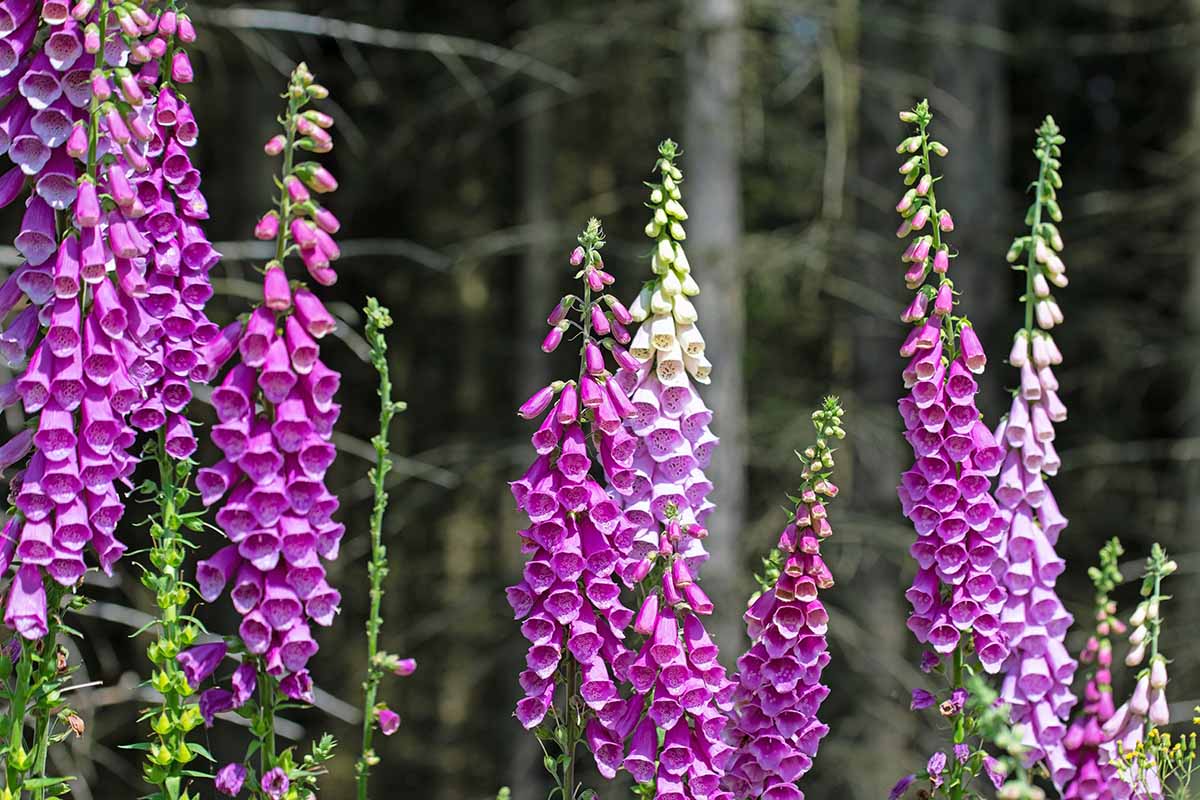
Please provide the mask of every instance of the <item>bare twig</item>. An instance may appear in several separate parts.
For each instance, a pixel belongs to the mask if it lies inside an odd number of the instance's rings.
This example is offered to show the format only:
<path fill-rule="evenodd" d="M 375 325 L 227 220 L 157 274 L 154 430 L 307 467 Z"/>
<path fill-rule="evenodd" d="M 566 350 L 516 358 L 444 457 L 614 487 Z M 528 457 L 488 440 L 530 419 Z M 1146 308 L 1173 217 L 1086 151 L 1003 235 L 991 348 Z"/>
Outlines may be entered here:
<path fill-rule="evenodd" d="M 233 29 L 267 30 L 329 37 L 368 46 L 433 54 L 450 68 L 445 56 L 452 55 L 459 59 L 469 58 L 490 63 L 511 73 L 522 73 L 565 92 L 573 92 L 578 82 L 574 77 L 546 63 L 519 52 L 489 43 L 464 37 L 400 31 L 301 13 L 245 7 L 225 9 L 197 8 L 192 11 L 198 21 L 215 26 Z M 460 81 L 463 76 L 454 73 Z"/>

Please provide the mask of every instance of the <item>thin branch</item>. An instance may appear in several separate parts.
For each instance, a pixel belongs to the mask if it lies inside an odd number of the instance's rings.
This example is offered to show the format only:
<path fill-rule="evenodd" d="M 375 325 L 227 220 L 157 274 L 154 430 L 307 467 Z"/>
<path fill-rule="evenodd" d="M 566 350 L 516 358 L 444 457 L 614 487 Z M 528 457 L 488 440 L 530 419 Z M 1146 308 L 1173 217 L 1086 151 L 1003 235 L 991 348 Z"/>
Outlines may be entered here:
<path fill-rule="evenodd" d="M 295 66 L 295 60 L 267 37 L 252 30 L 239 30 L 235 29 L 230 32 L 244 47 L 247 52 L 261 59 L 280 75 L 286 78 Z M 350 114 L 331 96 L 324 101 L 333 111 L 339 122 L 339 127 L 351 152 L 362 153 L 367 150 L 367 139 L 355 121 L 354 115 Z"/>
<path fill-rule="evenodd" d="M 268 30 L 334 38 L 386 49 L 422 52 L 432 54 L 442 59 L 447 54 L 491 63 L 511 73 L 522 73 L 565 92 L 573 92 L 578 82 L 569 74 L 524 54 L 489 43 L 464 37 L 393 30 L 301 13 L 253 8 L 222 9 L 197 8 L 191 11 L 198 21 L 219 27 L 234 29 Z"/>

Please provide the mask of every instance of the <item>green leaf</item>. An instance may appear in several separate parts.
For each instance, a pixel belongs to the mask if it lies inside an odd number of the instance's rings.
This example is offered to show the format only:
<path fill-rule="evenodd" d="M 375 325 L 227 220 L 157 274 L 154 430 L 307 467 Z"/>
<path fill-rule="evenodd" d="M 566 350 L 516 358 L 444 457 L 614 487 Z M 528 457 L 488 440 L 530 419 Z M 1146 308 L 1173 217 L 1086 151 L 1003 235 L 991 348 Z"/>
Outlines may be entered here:
<path fill-rule="evenodd" d="M 23 782 L 23 789 L 31 791 L 48 788 L 61 785 L 65 785 L 75 780 L 75 776 L 66 776 L 62 777 L 54 777 L 36 778 L 28 779 Z"/>

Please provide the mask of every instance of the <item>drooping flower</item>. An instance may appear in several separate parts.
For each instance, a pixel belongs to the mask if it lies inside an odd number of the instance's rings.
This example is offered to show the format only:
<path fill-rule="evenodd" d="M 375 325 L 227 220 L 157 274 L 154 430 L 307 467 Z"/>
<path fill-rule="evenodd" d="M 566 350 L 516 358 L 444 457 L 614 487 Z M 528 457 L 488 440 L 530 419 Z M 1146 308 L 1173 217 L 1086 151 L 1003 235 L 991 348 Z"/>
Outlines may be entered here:
<path fill-rule="evenodd" d="M 290 786 L 290 781 L 283 769 L 279 767 L 275 767 L 264 774 L 260 782 L 261 790 L 272 800 L 281 800 L 288 790 Z"/>
<path fill-rule="evenodd" d="M 910 710 L 922 710 L 931 707 L 937 703 L 937 697 L 926 690 L 919 688 L 913 688 L 911 694 Z"/>
<path fill-rule="evenodd" d="M 973 376 L 983 370 L 987 358 L 968 320 L 954 315 L 953 284 L 949 277 L 950 245 L 940 236 L 946 226 L 933 226 L 931 233 L 921 233 L 929 220 L 939 218 L 942 211 L 935 196 L 931 154 L 943 154 L 946 148 L 928 140 L 927 127 L 933 116 L 924 102 L 901 117 L 917 125 L 917 133 L 903 141 L 896 152 L 914 153 L 899 170 L 911 188 L 899 208 L 904 219 L 896 235 L 903 238 L 916 231 L 904 254 L 906 285 L 919 294 L 902 318 L 913 325 L 899 353 L 910 360 L 902 373 L 908 393 L 898 404 L 916 461 L 903 476 L 898 491 L 904 513 L 913 524 L 918 537 L 909 550 L 919 567 L 907 597 L 913 609 L 907 624 L 919 641 L 945 657 L 970 643 L 984 671 L 996 673 L 1008 655 L 1008 642 L 1000 620 L 1007 593 L 993 573 L 1002 554 L 1007 524 L 992 495 L 990 478 L 1000 467 L 1002 453 L 974 405 L 978 386 Z"/>
<path fill-rule="evenodd" d="M 19 569 L 11 585 L 4 615 L 4 624 L 27 639 L 39 639 L 47 634 L 47 616 L 46 595 L 40 572 L 34 564 L 26 564 Z"/>
<path fill-rule="evenodd" d="M 917 776 L 911 774 L 903 777 L 893 786 L 889 793 L 889 800 L 900 800 L 914 782 Z"/>
<path fill-rule="evenodd" d="M 779 538 L 777 547 L 764 562 L 763 590 L 744 613 L 752 646 L 738 659 L 737 687 L 726 740 L 734 747 L 722 785 L 739 799 L 802 800 L 803 795 L 795 784 L 811 767 L 821 740 L 829 729 L 816 715 L 829 690 L 821 681 L 822 672 L 830 659 L 825 637 L 829 617 L 818 597 L 819 590 L 833 587 L 833 578 L 820 553 L 821 543 L 832 534 L 825 503 L 837 495 L 837 488 L 830 479 L 833 463 L 832 440 L 842 438 L 842 409 L 833 396 L 813 414 L 818 440 L 801 454 L 803 479 L 794 513 Z"/>
<path fill-rule="evenodd" d="M 396 712 L 386 708 L 377 709 L 376 718 L 382 733 L 386 736 L 390 736 L 398 730 L 401 722 L 400 717 Z"/>
<path fill-rule="evenodd" d="M 240 794 L 247 774 L 246 768 L 241 763 L 231 763 L 225 765 L 216 773 L 215 786 L 218 792 L 234 798 Z"/>
<path fill-rule="evenodd" d="M 1065 286 L 1065 267 L 1059 255 L 1064 245 L 1055 224 L 1062 218 L 1056 199 L 1057 165 L 1064 139 L 1049 116 L 1038 131 L 1037 150 L 1041 163 L 1033 204 L 1029 210 L 1030 234 L 1015 239 L 1007 257 L 1013 262 L 1022 259 L 1027 281 L 1025 298 L 1027 326 L 1017 332 L 1008 362 L 1020 371 L 1020 383 L 1009 412 L 993 435 L 1005 453 L 995 496 L 1009 525 L 1003 567 L 997 572 L 1009 595 L 1001 616 L 1001 627 L 1010 640 L 1011 652 L 1003 668 L 1002 700 L 1012 708 L 1013 722 L 1022 724 L 1029 762 L 1044 760 L 1056 785 L 1062 789 L 1076 773 L 1076 765 L 1067 757 L 1064 740 L 1067 730 L 1065 722 L 1077 700 L 1070 689 L 1077 665 L 1064 646 L 1065 636 L 1073 620 L 1056 594 L 1055 584 L 1065 565 L 1053 548 L 1067 523 L 1045 481 L 1057 473 L 1060 463 L 1054 447 L 1054 423 L 1065 420 L 1066 410 L 1057 395 L 1059 384 L 1051 368 L 1062 360 L 1048 330 L 1055 320 L 1034 313 L 1035 306 L 1052 299 L 1050 285 Z"/>
<path fill-rule="evenodd" d="M 194 646 L 178 654 L 176 660 L 182 668 L 189 684 L 194 689 L 198 688 L 218 667 L 224 658 L 228 650 L 227 645 L 222 641 Z"/>

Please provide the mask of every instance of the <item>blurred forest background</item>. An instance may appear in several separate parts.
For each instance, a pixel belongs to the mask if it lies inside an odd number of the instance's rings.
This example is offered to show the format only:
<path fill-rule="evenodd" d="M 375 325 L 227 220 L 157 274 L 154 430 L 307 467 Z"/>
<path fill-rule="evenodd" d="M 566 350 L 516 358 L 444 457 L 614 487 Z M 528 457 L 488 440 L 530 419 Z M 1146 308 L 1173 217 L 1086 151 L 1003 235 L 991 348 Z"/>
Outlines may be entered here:
<path fill-rule="evenodd" d="M 546 312 L 570 281 L 566 257 L 588 216 L 601 216 L 610 237 L 605 259 L 630 299 L 648 270 L 643 185 L 662 137 L 682 143 L 690 258 L 702 286 L 701 322 L 713 362 L 718 451 L 712 560 L 705 581 L 718 601 L 720 643 L 730 661 L 741 647 L 740 615 L 755 566 L 782 524 L 784 495 L 799 479 L 793 452 L 810 438 L 809 411 L 824 393 L 842 395 L 850 431 L 839 467 L 843 494 L 833 509 L 830 697 L 822 714 L 833 730 L 804 786 L 809 796 L 874 800 L 925 759 L 925 723 L 908 711 L 909 689 L 921 683 L 902 592 L 914 568 L 893 487 L 909 456 L 897 417 L 904 290 L 892 208 L 901 190 L 894 145 L 904 134 L 895 112 L 928 95 L 938 138 L 952 149 L 939 197 L 955 213 L 959 285 L 992 357 L 981 400 L 989 421 L 997 420 L 1016 375 L 1002 362 L 1021 313 L 1016 302 L 1024 279 L 1003 261 L 1010 238 L 1022 231 L 1034 127 L 1052 112 L 1066 134 L 1063 203 L 1071 287 L 1058 294 L 1068 322 L 1054 333 L 1066 358 L 1060 377 L 1071 416 L 1057 441 L 1065 466 L 1052 485 L 1072 523 L 1058 545 L 1070 566 L 1059 587 L 1068 605 L 1086 625 L 1092 592 L 1085 572 L 1106 536 L 1124 539 L 1131 578 L 1155 539 L 1181 558 L 1164 648 L 1175 661 L 1171 697 L 1182 704 L 1200 697 L 1200 216 L 1200 0 L 708 0 L 298 1 L 256 5 L 192 4 L 201 32 L 193 97 L 202 132 L 199 159 L 213 215 L 207 231 L 225 253 L 212 317 L 227 321 L 254 291 L 246 276 L 267 254 L 249 235 L 273 188 L 260 145 L 270 134 L 286 72 L 301 58 L 333 92 L 340 142 L 330 164 L 343 186 L 331 205 L 345 222 L 337 310 L 347 324 L 327 356 L 344 372 L 340 498 L 349 533 L 334 575 L 347 594 L 339 625 L 323 633 L 315 670 L 325 711 L 293 718 L 282 733 L 304 739 L 328 724 L 343 744 L 322 796 L 350 797 L 362 663 L 369 490 L 365 478 L 377 405 L 356 311 L 370 292 L 393 308 L 392 375 L 409 408 L 394 429 L 393 505 L 384 529 L 393 559 L 384 647 L 420 660 L 416 676 L 387 685 L 386 696 L 405 718 L 400 733 L 381 742 L 376 794 L 437 800 L 482 800 L 507 783 L 518 800 L 545 796 L 539 749 L 511 716 L 524 649 L 502 590 L 519 578 L 518 521 L 506 484 L 530 461 L 529 428 L 512 409 L 567 362 L 538 351 Z M 61 771 L 81 776 L 75 798 L 131 798 L 142 791 L 134 754 L 115 745 L 136 739 L 144 642 L 130 639 L 151 602 L 128 563 L 87 617 L 86 678 L 105 682 L 87 721 L 92 732 Z M 219 753 L 242 745 L 223 725 L 211 742 Z M 233 621 L 210 609 L 213 628 L 232 631 Z"/>

